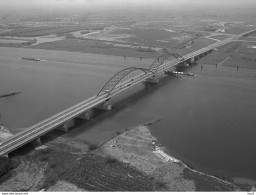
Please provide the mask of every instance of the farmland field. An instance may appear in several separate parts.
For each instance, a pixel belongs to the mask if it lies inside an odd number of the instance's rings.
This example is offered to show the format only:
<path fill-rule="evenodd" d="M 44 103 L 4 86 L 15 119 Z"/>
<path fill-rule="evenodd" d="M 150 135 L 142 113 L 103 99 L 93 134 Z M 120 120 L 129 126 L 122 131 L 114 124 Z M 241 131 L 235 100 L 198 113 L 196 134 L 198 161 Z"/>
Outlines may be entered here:
<path fill-rule="evenodd" d="M 57 41 L 50 43 L 45 43 L 34 46 L 31 48 L 40 49 L 52 50 L 69 51 L 73 52 L 90 53 L 119 56 L 134 57 L 135 57 L 155 58 L 161 54 L 160 52 L 156 52 L 154 51 L 150 52 L 144 51 L 140 51 L 136 49 L 130 48 L 126 48 L 114 47 L 110 45 L 108 45 L 103 42 L 95 40 L 82 40 L 69 39 L 65 40 Z"/>
<path fill-rule="evenodd" d="M 0 36 L 12 36 L 25 37 L 29 37 L 42 36 L 52 34 L 62 34 L 79 30 L 87 29 L 87 27 L 85 26 L 67 26 L 63 27 L 49 26 L 45 26 L 41 27 L 20 27 L 10 30 L 12 31 L 0 33 Z"/>
<path fill-rule="evenodd" d="M 233 52 L 237 49 L 238 49 L 241 43 L 237 42 L 231 42 L 233 43 L 229 43 L 223 46 L 222 46 L 215 51 L 210 54 L 199 60 L 199 63 L 206 64 L 210 64 L 214 65 L 221 62 L 232 55 Z"/>
<path fill-rule="evenodd" d="M 231 27 L 225 31 L 227 32 L 225 33 L 234 34 L 240 34 L 248 31 L 254 29 L 254 27 L 242 25 L 240 25 L 238 26 Z"/>
<path fill-rule="evenodd" d="M 256 67 L 256 44 L 254 43 L 250 43 L 234 42 L 228 44 L 221 47 L 216 51 L 215 51 L 209 55 L 199 60 L 199 63 L 204 64 L 213 65 L 221 63 L 222 66 L 225 66 L 239 68 L 244 68 L 255 69 Z"/>
<path fill-rule="evenodd" d="M 251 37 L 256 37 L 256 31 L 255 31 L 251 33 L 246 37 L 248 37 L 253 36 Z"/>
<path fill-rule="evenodd" d="M 242 68 L 251 68 L 255 69 L 256 67 L 256 44 L 254 43 L 243 43 L 239 48 L 235 54 L 230 60 L 226 61 L 223 65 L 227 66 L 236 67 L 238 66 Z"/>
<path fill-rule="evenodd" d="M 210 36 L 210 37 L 215 39 L 222 40 L 226 39 L 230 37 L 229 35 L 218 35 L 214 36 Z"/>
<path fill-rule="evenodd" d="M 209 45 L 215 42 L 215 41 L 202 37 L 198 34 L 188 33 L 180 33 L 166 30 L 152 29 L 149 30 L 144 28 L 145 29 L 123 30 L 118 30 L 114 32 L 95 33 L 85 38 L 75 37 L 70 38 L 65 40 L 57 41 L 50 43 L 45 43 L 34 46 L 32 48 L 52 50 L 70 51 L 74 52 L 91 53 L 105 54 L 109 55 L 124 56 L 140 57 L 155 58 L 163 53 L 162 49 L 166 49 L 168 51 L 181 54 L 186 54 Z M 122 35 L 127 35 L 126 38 L 119 38 L 124 36 Z M 155 46 L 158 49 L 154 49 Z"/>
<path fill-rule="evenodd" d="M 195 38 L 200 37 L 200 35 L 195 33 L 191 33 L 168 30 L 160 29 L 135 28 L 137 29 L 121 29 L 109 31 L 109 32 L 105 31 L 101 33 L 96 33 L 89 36 L 87 38 L 91 39 L 102 40 L 111 40 L 116 39 L 114 40 L 118 41 L 137 44 L 142 45 L 158 46 L 163 47 L 174 47 L 184 42 L 195 39 Z"/>
<path fill-rule="evenodd" d="M 243 68 L 256 69 L 256 58 L 249 58 L 251 59 L 244 57 L 240 57 L 234 56 L 236 57 L 233 57 L 224 63 L 223 64 L 224 66 L 235 67 Z"/>
<path fill-rule="evenodd" d="M 132 168 L 128 165 L 119 162 L 113 159 L 106 157 L 105 158 L 101 156 L 93 154 L 85 154 L 82 159 L 78 161 L 75 165 L 62 176 L 62 180 L 63 179 L 74 184 L 80 188 L 90 191 L 153 191 L 153 180 Z"/>

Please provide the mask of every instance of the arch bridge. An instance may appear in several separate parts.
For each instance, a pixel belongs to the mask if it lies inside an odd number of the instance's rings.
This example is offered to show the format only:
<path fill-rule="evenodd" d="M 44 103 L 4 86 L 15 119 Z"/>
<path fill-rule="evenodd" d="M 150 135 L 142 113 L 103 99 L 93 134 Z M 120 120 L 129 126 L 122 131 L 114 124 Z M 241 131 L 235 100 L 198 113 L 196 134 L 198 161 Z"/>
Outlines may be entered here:
<path fill-rule="evenodd" d="M 157 58 L 156 59 L 151 65 L 148 69 L 155 73 L 161 68 L 164 68 L 169 65 L 169 63 L 176 60 L 177 61 L 181 63 L 182 62 L 186 60 L 181 55 L 172 53 L 167 53 L 163 54 Z"/>
<path fill-rule="evenodd" d="M 147 79 L 151 77 L 151 78 L 155 76 L 159 69 L 165 68 L 169 66 L 169 62 L 176 61 L 180 62 L 180 63 L 184 61 L 184 59 L 181 55 L 177 54 L 169 53 L 165 53 L 160 56 L 152 63 L 148 69 L 146 68 L 142 68 L 132 67 L 126 68 L 120 71 L 110 78 L 107 82 L 98 93 L 97 96 L 99 96 L 102 94 L 107 94 L 107 98 L 110 95 L 113 90 L 117 89 L 122 89 L 123 87 L 127 87 L 136 81 L 137 78 L 141 78 L 142 77 L 147 76 Z"/>
<path fill-rule="evenodd" d="M 150 70 L 145 68 L 129 67 L 130 68 L 126 68 L 120 71 L 110 78 L 107 82 L 102 88 L 97 95 L 98 96 L 104 93 L 108 94 L 107 97 L 108 97 L 113 90 L 117 88 L 121 89 L 128 86 L 138 78 L 145 75 L 151 75 L 153 76 L 154 74 L 155 73 Z"/>

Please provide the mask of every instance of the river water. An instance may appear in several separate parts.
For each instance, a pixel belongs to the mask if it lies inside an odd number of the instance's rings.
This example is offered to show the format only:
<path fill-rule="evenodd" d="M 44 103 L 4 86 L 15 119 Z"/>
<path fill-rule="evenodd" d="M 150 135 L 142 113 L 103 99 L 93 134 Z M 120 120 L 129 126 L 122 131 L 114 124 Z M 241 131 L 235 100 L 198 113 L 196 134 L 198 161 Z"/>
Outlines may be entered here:
<path fill-rule="evenodd" d="M 152 86 L 147 88 L 142 84 L 113 100 L 114 109 L 109 112 L 103 112 L 89 122 L 77 121 L 77 126 L 67 135 L 92 142 L 100 143 L 111 137 L 113 133 L 121 129 L 130 127 L 157 119 L 162 119 L 150 127 L 153 133 L 168 150 L 171 155 L 189 164 L 200 171 L 229 178 L 235 178 L 236 182 L 256 183 L 255 165 L 256 161 L 255 149 L 256 145 L 256 122 L 255 118 L 256 114 L 256 81 L 254 77 L 256 71 L 252 69 L 239 69 L 221 66 L 217 68 L 213 66 L 204 66 L 202 70 L 199 65 L 191 67 L 189 71 L 193 72 L 197 75 L 193 77 L 185 76 L 173 77 L 162 76 L 158 85 Z M 90 54 L 24 49 L 0 48 L 0 94 L 19 91 L 23 93 L 12 97 L 0 99 L 0 111 L 3 117 L 2 122 L 15 133 L 66 108 L 95 94 L 112 75 L 123 68 L 129 66 L 147 67 L 153 60 L 127 58 Z M 46 61 L 39 62 L 19 60 L 20 56 L 39 58 Z"/>

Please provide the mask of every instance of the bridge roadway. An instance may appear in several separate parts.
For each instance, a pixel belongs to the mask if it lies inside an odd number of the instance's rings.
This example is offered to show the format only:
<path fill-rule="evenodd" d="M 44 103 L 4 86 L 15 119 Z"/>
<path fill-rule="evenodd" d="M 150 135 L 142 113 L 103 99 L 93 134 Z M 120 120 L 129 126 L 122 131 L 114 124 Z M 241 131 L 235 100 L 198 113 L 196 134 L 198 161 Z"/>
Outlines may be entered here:
<path fill-rule="evenodd" d="M 12 151 L 38 138 L 48 132 L 58 127 L 96 107 L 103 104 L 113 97 L 127 90 L 140 83 L 144 82 L 148 79 L 153 78 L 157 75 L 164 72 L 173 67 L 188 61 L 192 59 L 223 45 L 233 41 L 235 39 L 250 33 L 256 30 L 256 29 L 227 39 L 226 40 L 217 42 L 206 47 L 193 52 L 186 55 L 181 59 L 175 59 L 171 61 L 164 63 L 160 65 L 156 72 L 149 72 L 143 75 L 134 78 L 130 84 L 123 87 L 117 86 L 112 90 L 110 94 L 106 93 L 102 93 L 93 96 L 59 113 L 36 124 L 30 127 L 23 131 L 16 134 L 12 137 L 5 141 L 0 145 L 0 156 L 7 155 Z"/>

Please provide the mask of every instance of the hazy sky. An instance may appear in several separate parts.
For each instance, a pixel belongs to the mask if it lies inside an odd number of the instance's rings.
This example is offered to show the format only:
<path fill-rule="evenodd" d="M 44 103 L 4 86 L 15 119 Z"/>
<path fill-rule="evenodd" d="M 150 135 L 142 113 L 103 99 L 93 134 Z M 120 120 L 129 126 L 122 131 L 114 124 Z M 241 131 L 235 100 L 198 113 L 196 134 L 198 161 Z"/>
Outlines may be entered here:
<path fill-rule="evenodd" d="M 256 5 L 256 0 L 0 0 L 0 5 L 1 7 L 12 6 L 18 7 L 43 6 L 76 6 L 96 6 L 103 5 L 101 6 L 110 5 L 123 5 L 123 6 L 131 4 L 143 4 L 148 5 L 153 4 L 157 5 L 164 4 L 178 4 L 176 5 L 183 4 L 188 4 L 188 3 L 196 5 L 209 5 L 213 4 L 226 5 L 245 5 L 252 4 Z"/>

